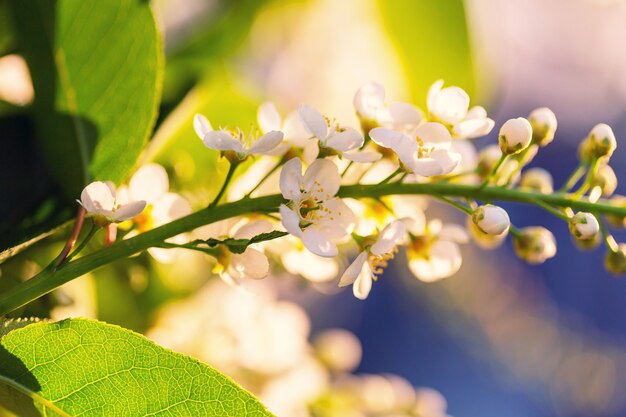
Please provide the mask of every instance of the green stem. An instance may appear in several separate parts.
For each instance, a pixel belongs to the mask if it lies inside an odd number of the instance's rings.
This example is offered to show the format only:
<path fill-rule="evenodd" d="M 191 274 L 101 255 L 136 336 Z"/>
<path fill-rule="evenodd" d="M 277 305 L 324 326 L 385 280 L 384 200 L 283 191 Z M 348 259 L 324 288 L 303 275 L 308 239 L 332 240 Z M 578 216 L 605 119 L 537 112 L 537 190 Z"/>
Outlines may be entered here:
<path fill-rule="evenodd" d="M 154 246 L 158 246 L 167 239 L 202 226 L 232 217 L 276 209 L 284 200 L 281 195 L 266 196 L 241 200 L 203 209 L 131 238 L 117 241 L 112 245 L 81 257 L 64 265 L 56 271 L 44 270 L 31 279 L 12 288 L 0 295 L 0 315 L 10 312 L 48 293 L 71 280 L 121 258 L 125 258 Z M 626 216 L 626 208 L 608 204 L 605 199 L 595 203 L 583 200 L 573 200 L 570 196 L 561 193 L 545 194 L 506 188 L 448 183 L 391 183 L 367 185 L 359 184 L 341 187 L 338 196 L 344 198 L 378 198 L 388 195 L 433 195 L 489 201 L 507 201 L 534 204 L 538 201 L 554 206 L 599 214 L 610 214 L 618 216 Z"/>
<path fill-rule="evenodd" d="M 220 190 L 214 200 L 210 203 L 209 207 L 215 207 L 219 202 L 226 190 L 232 178 L 235 171 L 239 164 L 230 162 L 229 169 L 228 171 L 225 179 Z"/>
<path fill-rule="evenodd" d="M 562 187 L 558 192 L 565 193 L 569 191 L 580 179 L 584 173 L 587 167 L 586 163 L 580 162 L 576 169 L 575 169 Z"/>
<path fill-rule="evenodd" d="M 501 166 L 508 157 L 510 155 L 506 154 L 502 154 L 500 158 L 494 167 L 492 171 L 485 179 L 480 186 L 480 190 L 481 189 L 485 188 L 496 175 L 499 170 Z"/>
<path fill-rule="evenodd" d="M 342 179 L 347 173 L 350 167 L 353 165 L 354 161 L 350 161 L 347 165 L 346 167 L 341 174 Z"/>
<path fill-rule="evenodd" d="M 282 157 L 281 159 L 251 190 L 246 194 L 245 198 L 250 198 L 251 194 L 255 192 L 268 178 L 286 162 Z"/>
<path fill-rule="evenodd" d="M 567 222 L 569 222 L 570 218 L 567 214 L 542 201 L 538 200 L 537 199 L 534 203 L 546 211 L 563 220 Z"/>
<path fill-rule="evenodd" d="M 591 165 L 584 182 L 578 190 L 574 194 L 574 198 L 579 198 L 584 195 L 591 185 L 594 179 L 596 174 L 599 167 L 600 159 L 597 158 L 592 161 Z"/>
<path fill-rule="evenodd" d="M 391 174 L 380 182 L 379 185 L 383 185 L 387 184 L 390 180 L 397 176 L 398 174 L 402 172 L 402 168 L 399 168 L 396 170 Z"/>
<path fill-rule="evenodd" d="M 65 263 L 69 263 L 72 259 L 82 251 L 95 234 L 97 232 L 98 228 L 95 224 L 92 224 L 92 226 L 90 230 L 87 235 L 75 250 L 70 254 L 66 258 L 57 268 L 58 269 L 61 265 Z"/>
<path fill-rule="evenodd" d="M 517 159 L 518 163 L 515 169 L 510 174 L 506 180 L 505 185 L 509 185 L 514 178 L 523 168 L 525 166 L 531 162 L 533 158 L 529 158 L 529 155 L 533 155 L 533 153 L 529 153 L 531 148 L 539 146 L 534 144 L 527 147 L 518 155 L 516 159 Z M 536 155 L 536 151 L 534 151 Z"/>
<path fill-rule="evenodd" d="M 431 196 L 454 207 L 466 214 L 470 215 L 470 217 L 473 213 L 472 209 L 449 198 L 439 195 L 434 195 L 434 194 Z"/>
<path fill-rule="evenodd" d="M 599 218 L 601 217 L 597 215 L 595 216 L 599 224 L 601 233 L 602 233 L 603 238 L 609 250 L 613 252 L 617 252 L 619 249 L 618 245 L 614 238 L 608 231 L 604 223 L 602 218 Z"/>

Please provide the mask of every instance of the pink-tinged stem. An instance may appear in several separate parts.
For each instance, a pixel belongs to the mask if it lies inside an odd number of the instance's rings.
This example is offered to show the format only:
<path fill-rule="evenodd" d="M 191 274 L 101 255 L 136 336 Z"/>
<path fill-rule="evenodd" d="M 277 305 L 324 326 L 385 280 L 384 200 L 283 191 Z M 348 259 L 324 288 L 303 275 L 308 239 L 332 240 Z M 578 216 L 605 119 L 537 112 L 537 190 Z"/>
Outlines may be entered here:
<path fill-rule="evenodd" d="M 76 243 L 84 222 L 86 211 L 82 205 L 78 211 L 75 220 L 74 226 L 72 232 L 65 245 L 62 251 L 58 257 L 57 266 L 61 265 L 66 258 L 74 247 Z"/>

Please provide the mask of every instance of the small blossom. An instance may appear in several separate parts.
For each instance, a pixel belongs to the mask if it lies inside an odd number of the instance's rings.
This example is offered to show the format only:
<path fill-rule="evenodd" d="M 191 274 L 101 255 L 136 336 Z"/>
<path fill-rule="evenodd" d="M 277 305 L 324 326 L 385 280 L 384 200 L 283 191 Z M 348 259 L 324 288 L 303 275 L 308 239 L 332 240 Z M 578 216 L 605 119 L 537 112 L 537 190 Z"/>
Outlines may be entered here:
<path fill-rule="evenodd" d="M 626 228 L 626 216 L 620 216 L 613 214 L 607 214 L 605 217 L 611 226 L 618 228 Z M 609 200 L 609 204 L 616 207 L 626 208 L 626 197 L 621 195 L 615 195 Z"/>
<path fill-rule="evenodd" d="M 518 153 L 525 149 L 530 145 L 532 138 L 532 127 L 527 119 L 520 117 L 519 118 L 507 120 L 502 126 L 499 133 L 499 145 L 502 153 L 509 155 Z"/>
<path fill-rule="evenodd" d="M 626 273 L 626 243 L 620 243 L 616 251 L 609 250 L 605 257 L 604 264 L 605 262 L 605 268 L 611 273 L 615 275 L 620 275 Z"/>
<path fill-rule="evenodd" d="M 480 106 L 475 106 L 468 110 L 470 99 L 466 92 L 459 87 L 454 86 L 443 88 L 444 80 L 437 80 L 430 88 L 428 92 L 427 102 L 429 114 L 431 120 L 440 122 L 449 127 L 453 136 L 459 139 L 470 139 L 486 135 L 494 128 L 494 121 L 487 117 L 486 110 Z"/>
<path fill-rule="evenodd" d="M 418 127 L 410 137 L 406 134 L 383 127 L 370 130 L 371 139 L 380 146 L 392 149 L 407 170 L 418 175 L 428 177 L 448 174 L 454 170 L 461 160 L 461 155 L 451 150 L 452 139 L 449 132 L 442 124 L 434 122 L 428 122 Z"/>
<path fill-rule="evenodd" d="M 532 141 L 542 147 L 546 146 L 553 141 L 557 126 L 557 120 L 555 115 L 548 107 L 542 107 L 534 110 L 529 114 L 528 119 L 532 127 Z"/>
<path fill-rule="evenodd" d="M 486 233 L 479 228 L 473 221 L 471 216 L 467 216 L 467 228 L 471 237 L 476 244 L 480 247 L 484 249 L 494 249 L 499 247 L 506 239 L 508 233 L 503 233 L 499 235 L 491 235 Z"/>
<path fill-rule="evenodd" d="M 607 163 L 599 167 L 591 183 L 592 192 L 590 194 L 590 201 L 596 201 L 600 197 L 610 197 L 615 191 L 618 184 L 618 180 L 614 170 Z M 593 194 L 597 194 L 595 190 L 598 190 L 597 195 L 592 197 Z"/>
<path fill-rule="evenodd" d="M 204 116 L 197 114 L 194 118 L 194 129 L 207 148 L 220 151 L 227 156 L 231 155 L 238 160 L 244 160 L 250 155 L 268 155 L 282 142 L 283 136 L 282 132 L 275 130 L 270 131 L 257 138 L 258 134 L 253 131 L 247 135 L 240 129 L 226 129 L 212 130 L 209 122 Z"/>
<path fill-rule="evenodd" d="M 569 228 L 571 233 L 576 239 L 583 240 L 588 240 L 592 239 L 598 235 L 600 230 L 598 220 L 593 214 L 584 212 L 577 212 L 569 221 Z"/>
<path fill-rule="evenodd" d="M 78 202 L 83 206 L 86 211 L 86 216 L 93 217 L 95 223 L 101 226 L 111 223 L 115 223 L 127 220 L 133 218 L 141 213 L 146 205 L 146 201 L 134 201 L 124 204 L 120 204 L 117 200 L 117 194 L 115 186 L 109 182 L 96 181 L 86 186 L 81 193 L 81 198 Z"/>
<path fill-rule="evenodd" d="M 603 123 L 601 123 L 594 126 L 586 140 L 589 143 L 590 151 L 597 159 L 602 157 L 609 158 L 613 153 L 617 146 L 616 138 L 610 126 Z"/>
<path fill-rule="evenodd" d="M 284 121 L 273 103 L 268 101 L 263 103 L 259 108 L 257 114 L 257 121 L 262 133 L 268 133 L 272 131 L 280 131 L 284 133 L 283 141 L 273 150 L 268 152 L 268 155 L 282 156 L 291 151 L 295 155 L 301 155 L 302 159 L 307 163 L 312 163 L 317 156 L 318 151 L 317 144 L 313 141 L 308 140 L 310 135 L 304 127 L 300 118 L 298 111 L 294 111 L 288 114 Z"/>
<path fill-rule="evenodd" d="M 322 156 L 331 155 L 335 155 L 356 162 L 372 162 L 378 160 L 381 156 L 379 153 L 370 151 L 358 151 L 364 145 L 364 138 L 356 129 L 342 127 L 335 123 L 332 123 L 314 108 L 307 105 L 301 105 L 298 111 L 304 127 L 311 135 L 319 141 L 319 150 Z"/>
<path fill-rule="evenodd" d="M 440 220 L 436 219 L 424 225 L 411 221 L 406 222 L 409 232 L 409 242 L 407 246 L 407 255 L 409 268 L 415 277 L 424 282 L 434 282 L 450 276 L 458 271 L 462 263 L 462 257 L 458 243 L 468 243 L 468 233 L 460 226 L 453 224 L 443 224 Z"/>
<path fill-rule="evenodd" d="M 472 220 L 480 230 L 489 235 L 500 235 L 506 233 L 510 226 L 510 220 L 507 212 L 500 207 L 489 204 L 478 207 L 472 214 Z"/>
<path fill-rule="evenodd" d="M 550 194 L 554 192 L 552 175 L 546 170 L 541 168 L 532 168 L 523 172 L 520 182 L 519 188 L 522 190 L 535 191 L 544 194 Z"/>
<path fill-rule="evenodd" d="M 401 102 L 395 102 L 388 105 L 385 102 L 385 90 L 380 84 L 372 82 L 364 85 L 356 92 L 353 102 L 358 116 L 360 119 L 365 133 L 372 129 L 372 128 L 382 126 L 401 131 L 410 131 L 417 127 L 421 122 L 423 118 L 421 111 L 416 107 L 410 104 Z"/>
<path fill-rule="evenodd" d="M 538 225 L 537 227 L 528 227 L 521 230 L 521 235 L 513 237 L 514 248 L 517 255 L 522 259 L 531 264 L 540 264 L 544 262 L 548 259 L 554 257 L 557 249 L 554 235 L 547 229 Z"/>
<path fill-rule="evenodd" d="M 317 255 L 325 257 L 332 257 L 338 255 L 338 249 L 333 240 L 342 238 L 347 235 L 356 222 L 355 216 L 346 204 L 340 199 L 335 196 L 339 188 L 341 179 L 336 165 L 329 160 L 317 159 L 302 176 L 302 164 L 298 158 L 293 158 L 283 166 L 280 177 L 280 187 L 283 197 L 290 202 L 279 207 L 283 225 L 288 232 L 301 239 L 305 247 Z"/>
<path fill-rule="evenodd" d="M 356 297 L 363 300 L 368 296 L 372 286 L 372 281 L 375 281 L 387 265 L 389 260 L 394 256 L 398 245 L 404 241 L 406 234 L 406 225 L 401 221 L 397 220 L 388 224 L 377 236 L 369 236 L 364 239 L 362 250 L 354 261 L 345 271 L 339 283 L 340 288 L 341 287 L 353 284 L 353 292 Z"/>

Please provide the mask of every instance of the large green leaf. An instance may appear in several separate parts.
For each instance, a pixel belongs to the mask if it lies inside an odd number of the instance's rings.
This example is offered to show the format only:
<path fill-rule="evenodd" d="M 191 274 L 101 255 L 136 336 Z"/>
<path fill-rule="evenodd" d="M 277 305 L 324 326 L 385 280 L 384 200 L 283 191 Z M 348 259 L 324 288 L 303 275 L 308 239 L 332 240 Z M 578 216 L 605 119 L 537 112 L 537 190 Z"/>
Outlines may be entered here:
<path fill-rule="evenodd" d="M 87 319 L 70 319 L 54 323 L 36 323 L 10 332 L 0 339 L 0 404 L 22 416 L 135 416 L 250 416 L 261 417 L 272 415 L 253 396 L 227 377 L 212 368 L 193 359 L 160 347 L 142 336 L 122 328 Z"/>
<path fill-rule="evenodd" d="M 154 124 L 160 94 L 163 62 L 160 39 L 148 1 L 140 0 L 77 1 L 72 0 L 14 0 L 12 4 L 19 51 L 27 60 L 33 81 L 36 99 L 33 105 L 37 126 L 37 135 L 45 157 L 57 181 L 69 197 L 75 198 L 86 183 L 92 179 L 109 180 L 118 183 L 125 179 L 133 168 Z"/>

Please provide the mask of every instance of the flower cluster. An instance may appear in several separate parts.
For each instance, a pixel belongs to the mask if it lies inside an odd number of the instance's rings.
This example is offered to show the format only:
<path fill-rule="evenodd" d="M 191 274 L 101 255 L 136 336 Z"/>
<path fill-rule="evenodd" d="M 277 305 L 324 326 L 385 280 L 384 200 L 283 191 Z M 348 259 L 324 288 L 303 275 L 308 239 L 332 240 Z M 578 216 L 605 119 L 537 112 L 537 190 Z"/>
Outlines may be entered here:
<path fill-rule="evenodd" d="M 606 268 L 617 275 L 626 272 L 626 251 L 612 237 L 604 223 L 624 227 L 626 220 L 616 216 L 601 218 L 597 212 L 575 210 L 577 202 L 606 203 L 616 188 L 617 178 L 608 163 L 617 143 L 611 128 L 605 124 L 595 126 L 579 147 L 580 165 L 560 190 L 561 201 L 545 197 L 555 193 L 551 174 L 542 168 L 524 169 L 541 149 L 554 141 L 557 123 L 554 113 L 546 108 L 535 109 L 526 117 L 509 118 L 499 129 L 496 143 L 477 151 L 472 139 L 490 134 L 495 124 L 482 106 L 470 106 L 470 98 L 461 87 L 445 87 L 440 79 L 429 89 L 425 111 L 410 103 L 386 102 L 384 88 L 373 82 L 358 89 L 353 101 L 360 128 L 350 127 L 304 103 L 283 119 L 274 105 L 268 102 L 259 107 L 258 126 L 246 135 L 238 128 L 214 128 L 202 114 L 194 117 L 194 129 L 206 147 L 218 152 L 229 163 L 228 175 L 208 209 L 225 200 L 267 195 L 282 197 L 281 202 L 260 212 L 228 219 L 195 232 L 195 241 L 181 234 L 152 249 L 155 253 L 182 248 L 202 251 L 215 259 L 215 272 L 231 285 L 245 285 L 246 279 L 261 279 L 270 273 L 270 259 L 281 263 L 287 271 L 319 283 L 337 278 L 340 287 L 352 285 L 355 297 L 365 299 L 392 259 L 402 249 L 412 275 L 424 282 L 433 282 L 454 274 L 462 264 L 460 245 L 472 238 L 481 248 L 496 248 L 511 234 L 515 254 L 530 264 L 539 264 L 556 255 L 556 241 L 551 231 L 541 226 L 515 228 L 505 210 L 491 202 L 500 198 L 534 204 L 567 221 L 575 243 L 582 249 L 594 248 L 603 240 L 608 248 Z M 113 186 L 98 181 L 87 186 L 80 202 L 99 225 L 132 219 L 132 235 L 189 213 L 189 205 L 178 196 L 167 192 L 167 173 L 155 164 L 142 167 L 116 197 Z M 424 215 L 432 199 L 460 209 L 467 217 L 466 227 Z M 624 208 L 625 197 L 615 196 L 611 203 Z M 241 166 L 249 167 L 247 172 L 237 172 Z M 253 158 L 252 165 L 241 163 Z"/>

